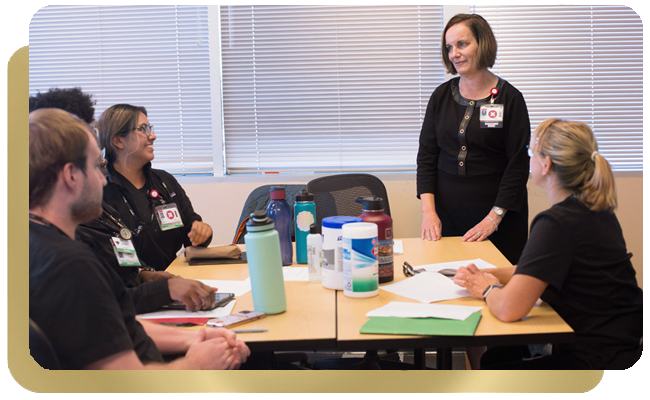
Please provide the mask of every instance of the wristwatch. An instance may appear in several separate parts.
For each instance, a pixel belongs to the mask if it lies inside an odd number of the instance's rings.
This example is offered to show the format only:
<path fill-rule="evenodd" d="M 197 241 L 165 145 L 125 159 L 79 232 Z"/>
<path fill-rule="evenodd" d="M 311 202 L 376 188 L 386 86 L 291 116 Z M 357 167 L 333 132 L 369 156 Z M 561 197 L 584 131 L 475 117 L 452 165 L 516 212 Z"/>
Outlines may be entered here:
<path fill-rule="evenodd" d="M 502 208 L 496 206 L 492 207 L 492 208 L 499 217 L 503 217 L 505 214 L 506 210 Z"/>
<path fill-rule="evenodd" d="M 484 291 L 483 296 L 485 302 L 488 295 L 492 290 L 492 289 L 497 288 L 501 289 L 503 287 L 499 285 L 489 285 L 487 289 Z"/>

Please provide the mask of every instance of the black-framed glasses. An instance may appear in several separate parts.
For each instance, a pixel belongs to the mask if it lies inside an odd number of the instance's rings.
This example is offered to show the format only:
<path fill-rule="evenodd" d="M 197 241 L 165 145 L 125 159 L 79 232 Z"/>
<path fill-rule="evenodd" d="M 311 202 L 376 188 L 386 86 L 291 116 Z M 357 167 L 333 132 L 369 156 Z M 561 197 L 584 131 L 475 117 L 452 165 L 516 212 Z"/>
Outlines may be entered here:
<path fill-rule="evenodd" d="M 153 125 L 151 125 L 143 124 L 139 126 L 134 129 L 142 132 L 148 136 L 153 132 Z"/>

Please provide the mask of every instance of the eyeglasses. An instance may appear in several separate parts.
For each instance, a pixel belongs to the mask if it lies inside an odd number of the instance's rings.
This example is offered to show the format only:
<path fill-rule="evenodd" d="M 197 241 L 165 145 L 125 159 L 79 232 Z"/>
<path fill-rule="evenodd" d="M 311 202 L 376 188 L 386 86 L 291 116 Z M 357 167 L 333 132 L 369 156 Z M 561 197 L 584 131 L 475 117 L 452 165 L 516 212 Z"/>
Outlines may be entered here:
<path fill-rule="evenodd" d="M 403 265 L 403 272 L 405 276 L 410 277 L 411 277 L 419 273 L 424 271 L 424 269 L 420 269 L 416 270 L 407 262 L 405 261 Z"/>
<path fill-rule="evenodd" d="M 150 136 L 153 131 L 153 125 L 142 124 L 134 129 L 144 133 L 145 135 Z"/>

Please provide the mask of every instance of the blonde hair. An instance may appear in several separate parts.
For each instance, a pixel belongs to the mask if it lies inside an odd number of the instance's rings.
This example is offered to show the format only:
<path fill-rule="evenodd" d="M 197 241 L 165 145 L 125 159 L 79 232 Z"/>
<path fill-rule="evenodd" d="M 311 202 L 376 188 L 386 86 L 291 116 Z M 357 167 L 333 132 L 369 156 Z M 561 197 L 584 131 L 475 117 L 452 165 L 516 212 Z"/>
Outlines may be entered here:
<path fill-rule="evenodd" d="M 554 173 L 560 185 L 569 190 L 584 204 L 592 211 L 613 211 L 617 205 L 616 193 L 613 174 L 609 163 L 598 151 L 597 141 L 591 129 L 586 124 L 576 121 L 566 121 L 558 119 L 549 119 L 538 126 L 531 138 L 531 150 L 549 157 L 551 161 L 551 169 Z"/>

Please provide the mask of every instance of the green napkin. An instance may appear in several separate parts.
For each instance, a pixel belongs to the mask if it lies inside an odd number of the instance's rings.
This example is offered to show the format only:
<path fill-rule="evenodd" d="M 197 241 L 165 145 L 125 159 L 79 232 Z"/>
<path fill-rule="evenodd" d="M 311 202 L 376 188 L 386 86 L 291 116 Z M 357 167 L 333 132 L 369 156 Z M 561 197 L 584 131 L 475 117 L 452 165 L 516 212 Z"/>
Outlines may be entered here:
<path fill-rule="evenodd" d="M 464 320 L 458 320 L 435 318 L 413 318 L 391 317 L 370 317 L 368 321 L 361 327 L 360 333 L 365 334 L 384 334 L 407 335 L 430 335 L 453 336 L 473 336 L 477 326 L 481 318 L 481 312 L 477 311 Z"/>

